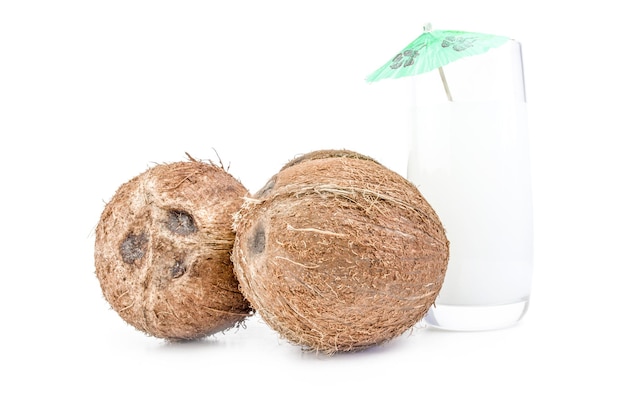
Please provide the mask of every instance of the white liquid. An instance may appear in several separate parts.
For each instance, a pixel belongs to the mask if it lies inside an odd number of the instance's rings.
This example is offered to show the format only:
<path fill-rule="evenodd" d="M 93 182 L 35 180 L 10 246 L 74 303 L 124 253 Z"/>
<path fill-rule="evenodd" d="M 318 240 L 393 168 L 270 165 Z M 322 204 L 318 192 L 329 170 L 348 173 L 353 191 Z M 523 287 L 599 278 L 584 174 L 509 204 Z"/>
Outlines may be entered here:
<path fill-rule="evenodd" d="M 533 233 L 529 151 L 525 103 L 505 104 L 494 102 L 445 102 L 417 107 L 415 129 L 410 151 L 407 176 L 418 188 L 440 217 L 450 243 L 450 258 L 445 280 L 435 305 L 474 306 L 494 306 L 527 301 L 530 294 L 532 267 L 532 245 Z"/>

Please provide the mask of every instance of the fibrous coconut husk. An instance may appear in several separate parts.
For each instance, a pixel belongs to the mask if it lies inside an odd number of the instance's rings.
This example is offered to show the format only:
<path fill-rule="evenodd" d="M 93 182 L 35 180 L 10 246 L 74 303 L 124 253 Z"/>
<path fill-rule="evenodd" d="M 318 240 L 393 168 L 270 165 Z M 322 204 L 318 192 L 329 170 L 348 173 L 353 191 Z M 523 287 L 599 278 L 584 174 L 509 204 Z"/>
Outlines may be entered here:
<path fill-rule="evenodd" d="M 286 339 L 307 349 L 328 353 L 359 350 L 383 343 L 400 335 L 421 320 L 438 295 L 445 276 L 449 255 L 449 243 L 437 214 L 413 184 L 369 157 L 349 150 L 321 150 L 306 154 L 289 162 L 253 196 L 247 199 L 235 218 L 236 236 L 233 251 L 234 270 L 242 292 L 266 323 Z"/>
<path fill-rule="evenodd" d="M 250 306 L 239 290 L 230 258 L 234 237 L 232 226 L 232 215 L 240 208 L 244 198 L 248 193 L 245 187 L 221 167 L 214 164 L 197 161 L 190 157 L 189 161 L 156 165 L 120 186 L 111 200 L 106 204 L 96 229 L 95 248 L 95 269 L 104 297 L 124 321 L 149 335 L 172 340 L 183 339 L 195 339 L 219 332 L 237 325 L 251 314 Z"/>

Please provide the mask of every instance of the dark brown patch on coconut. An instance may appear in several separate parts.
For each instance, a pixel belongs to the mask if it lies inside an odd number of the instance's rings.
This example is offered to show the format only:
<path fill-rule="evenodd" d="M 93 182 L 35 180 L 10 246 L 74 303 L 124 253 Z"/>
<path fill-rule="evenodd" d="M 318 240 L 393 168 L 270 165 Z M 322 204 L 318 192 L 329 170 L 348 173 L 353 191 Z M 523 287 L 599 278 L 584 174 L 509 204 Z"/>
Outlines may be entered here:
<path fill-rule="evenodd" d="M 240 208 L 247 191 L 242 184 L 220 167 L 190 159 L 192 161 L 157 165 L 120 186 L 111 200 L 104 208 L 97 227 L 94 254 L 96 272 L 105 298 L 124 320 L 139 330 L 156 337 L 168 339 L 194 339 L 220 332 L 236 325 L 252 313 L 250 305 L 239 291 L 230 256 L 235 235 L 232 226 L 232 215 Z"/>
<path fill-rule="evenodd" d="M 245 202 L 235 218 L 236 237 L 232 256 L 236 275 L 243 293 L 264 320 L 285 338 L 308 349 L 329 353 L 364 349 L 387 341 L 400 335 L 421 320 L 439 293 L 447 267 L 449 252 L 449 244 L 438 216 L 414 185 L 407 180 L 368 157 L 344 150 L 327 150 L 300 157 L 297 162 L 291 162 L 276 175 L 273 189 Z"/>
<path fill-rule="evenodd" d="M 266 236 L 264 227 L 260 223 L 256 228 L 249 240 L 248 249 L 251 255 L 255 255 L 262 254 L 265 249 L 265 242 Z"/>
<path fill-rule="evenodd" d="M 172 232 L 176 234 L 183 235 L 189 235 L 198 231 L 193 218 L 189 213 L 179 210 L 170 210 L 168 213 L 168 217 L 166 223 L 166 227 Z"/>
<path fill-rule="evenodd" d="M 172 278 L 176 278 L 180 277 L 185 274 L 186 270 L 187 270 L 185 265 L 183 261 L 181 260 L 176 260 L 173 266 L 171 267 L 170 271 L 170 275 Z"/>
<path fill-rule="evenodd" d="M 148 238 L 146 234 L 142 233 L 138 235 L 131 233 L 124 239 L 120 246 L 120 254 L 123 261 L 129 264 L 131 264 L 140 259 L 145 255 L 145 250 L 148 242 Z"/>

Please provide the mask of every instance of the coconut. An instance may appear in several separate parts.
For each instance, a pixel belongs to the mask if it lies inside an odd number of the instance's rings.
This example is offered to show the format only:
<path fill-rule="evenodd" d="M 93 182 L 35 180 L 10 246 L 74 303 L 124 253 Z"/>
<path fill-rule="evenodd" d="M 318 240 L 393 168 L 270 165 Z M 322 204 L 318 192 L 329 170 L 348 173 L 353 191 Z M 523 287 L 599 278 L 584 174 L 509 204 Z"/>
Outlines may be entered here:
<path fill-rule="evenodd" d="M 236 232 L 232 258 L 240 289 L 262 319 L 282 337 L 306 350 L 331 354 L 365 349 L 392 340 L 417 324 L 434 302 L 442 286 L 449 258 L 449 243 L 437 214 L 414 185 L 406 179 L 369 157 L 349 150 L 321 150 L 306 154 L 289 162 L 254 195 L 246 200 L 235 216 L 234 225 Z"/>
<path fill-rule="evenodd" d="M 220 166 L 195 160 L 191 156 L 189 161 L 155 165 L 119 187 L 112 199 L 105 206 L 95 231 L 95 269 L 104 297 L 121 318 L 137 329 L 151 336 L 172 340 L 201 338 L 236 326 L 252 313 L 250 305 L 239 290 L 230 258 L 234 237 L 232 218 L 248 193 L 243 185 Z"/>

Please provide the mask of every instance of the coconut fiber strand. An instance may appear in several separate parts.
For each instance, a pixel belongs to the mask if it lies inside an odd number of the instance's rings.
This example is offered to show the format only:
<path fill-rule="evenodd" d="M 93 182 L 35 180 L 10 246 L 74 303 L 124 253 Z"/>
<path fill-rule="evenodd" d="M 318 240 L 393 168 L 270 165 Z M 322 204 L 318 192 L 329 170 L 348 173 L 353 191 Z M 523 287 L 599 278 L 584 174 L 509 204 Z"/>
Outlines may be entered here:
<path fill-rule="evenodd" d="M 288 163 L 255 195 L 247 199 L 235 217 L 236 236 L 233 251 L 235 275 L 240 282 L 240 289 L 265 322 L 289 341 L 306 349 L 331 354 L 336 352 L 358 350 L 383 343 L 401 334 L 421 320 L 438 295 L 444 279 L 449 256 L 449 243 L 437 214 L 413 184 L 369 157 L 348 150 L 322 150 L 307 154 Z"/>
<path fill-rule="evenodd" d="M 156 165 L 122 185 L 105 207 L 96 229 L 95 250 L 95 268 L 104 296 L 111 306 L 127 323 L 152 336 L 169 339 L 195 339 L 222 331 L 238 324 L 251 313 L 250 306 L 239 290 L 230 259 L 234 238 L 232 215 L 240 208 L 247 189 L 222 168 L 210 163 L 199 162 L 190 158 L 190 161 Z"/>

